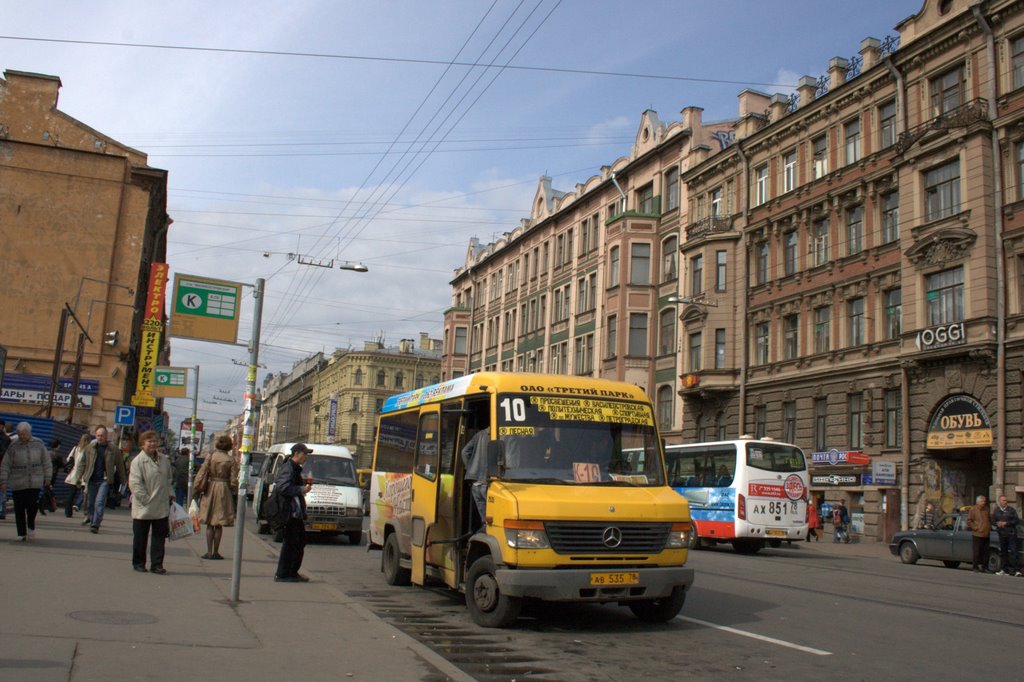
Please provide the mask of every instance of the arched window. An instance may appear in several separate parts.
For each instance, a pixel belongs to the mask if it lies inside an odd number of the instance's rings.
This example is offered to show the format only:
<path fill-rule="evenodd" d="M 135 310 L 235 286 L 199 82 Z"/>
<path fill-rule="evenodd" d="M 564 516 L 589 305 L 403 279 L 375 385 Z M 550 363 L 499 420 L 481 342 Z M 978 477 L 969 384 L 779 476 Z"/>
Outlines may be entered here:
<path fill-rule="evenodd" d="M 416 373 L 416 383 L 415 388 L 422 388 L 424 385 L 424 378 L 422 373 Z"/>
<path fill-rule="evenodd" d="M 377 387 L 385 387 L 386 377 L 384 370 L 380 370 L 377 374 L 377 381 L 376 383 Z"/>
<path fill-rule="evenodd" d="M 357 441 L 358 430 L 358 426 L 356 423 L 352 423 L 350 431 L 350 438 L 349 440 L 350 444 L 355 444 Z"/>
<path fill-rule="evenodd" d="M 394 383 L 394 387 L 397 389 L 402 389 L 404 382 L 404 375 L 402 371 L 398 371 L 395 376 Z"/>
<path fill-rule="evenodd" d="M 363 381 L 363 372 L 361 368 L 357 368 L 355 372 L 354 379 L 354 385 L 361 386 Z"/>
<path fill-rule="evenodd" d="M 440 382 L 440 378 L 439 375 L 434 375 L 432 378 L 432 383 L 438 383 Z"/>

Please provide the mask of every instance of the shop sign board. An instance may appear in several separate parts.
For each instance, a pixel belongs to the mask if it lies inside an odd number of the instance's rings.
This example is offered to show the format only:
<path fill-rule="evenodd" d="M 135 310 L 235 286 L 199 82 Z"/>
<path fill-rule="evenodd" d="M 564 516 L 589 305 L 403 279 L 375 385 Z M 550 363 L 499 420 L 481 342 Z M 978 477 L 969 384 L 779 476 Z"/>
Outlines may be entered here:
<path fill-rule="evenodd" d="M 963 321 L 949 324 L 932 327 L 920 331 L 915 338 L 916 347 L 921 351 L 928 351 L 948 347 L 962 345 L 967 341 Z"/>
<path fill-rule="evenodd" d="M 826 464 L 834 466 L 839 465 L 865 466 L 871 463 L 870 456 L 858 451 L 850 451 L 833 448 L 826 451 L 812 452 L 812 463 L 817 464 Z"/>
<path fill-rule="evenodd" d="M 895 485 L 897 476 L 896 471 L 896 463 L 891 461 L 875 460 L 872 464 L 872 469 L 871 476 L 873 483 L 866 483 L 863 485 Z"/>
<path fill-rule="evenodd" d="M 937 408 L 929 425 L 927 440 L 927 447 L 931 449 L 980 448 L 987 448 L 992 446 L 993 441 L 991 425 L 984 409 L 976 399 L 968 395 L 959 394 L 948 397 Z"/>
<path fill-rule="evenodd" d="M 811 475 L 811 482 L 812 486 L 832 486 L 857 485 L 860 481 L 858 474 L 831 474 Z"/>
<path fill-rule="evenodd" d="M 187 398 L 187 376 L 188 368 L 180 367 L 169 367 L 159 366 L 155 368 L 153 384 L 153 396 L 158 397 Z"/>

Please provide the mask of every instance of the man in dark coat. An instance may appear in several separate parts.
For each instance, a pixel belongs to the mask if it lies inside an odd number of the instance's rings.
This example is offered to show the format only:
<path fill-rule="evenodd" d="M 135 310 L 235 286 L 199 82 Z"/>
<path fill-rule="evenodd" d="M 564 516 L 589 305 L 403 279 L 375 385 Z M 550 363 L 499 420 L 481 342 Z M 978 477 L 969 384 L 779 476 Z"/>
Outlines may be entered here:
<path fill-rule="evenodd" d="M 1000 495 L 997 506 L 991 513 L 991 521 L 997 532 L 1000 548 L 1001 568 L 996 575 L 1011 575 L 1022 576 L 1017 555 L 1018 549 L 1017 544 L 1017 528 L 1020 520 L 1017 511 L 1008 504 L 1006 495 Z"/>
<path fill-rule="evenodd" d="M 311 489 L 312 485 L 303 480 L 301 469 L 311 451 L 304 443 L 296 443 L 291 450 L 292 455 L 283 462 L 277 475 L 275 489 L 291 506 L 291 513 L 283 530 L 283 540 L 277 570 L 274 578 L 275 582 L 308 582 L 308 578 L 298 573 L 304 556 L 306 507 L 305 496 Z"/>

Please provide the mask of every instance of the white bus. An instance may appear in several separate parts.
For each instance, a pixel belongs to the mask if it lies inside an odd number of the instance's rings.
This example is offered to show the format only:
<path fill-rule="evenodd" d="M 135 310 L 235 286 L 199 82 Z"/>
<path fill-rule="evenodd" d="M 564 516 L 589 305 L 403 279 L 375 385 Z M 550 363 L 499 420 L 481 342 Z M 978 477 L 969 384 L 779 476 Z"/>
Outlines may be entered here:
<path fill-rule="evenodd" d="M 738 553 L 757 553 L 766 543 L 776 547 L 783 541 L 803 540 L 807 535 L 808 472 L 804 452 L 796 446 L 767 439 L 757 440 L 743 438 L 736 440 L 665 446 L 665 456 L 669 485 L 689 501 L 693 528 L 691 536 L 692 547 L 706 546 L 720 542 L 730 542 Z"/>

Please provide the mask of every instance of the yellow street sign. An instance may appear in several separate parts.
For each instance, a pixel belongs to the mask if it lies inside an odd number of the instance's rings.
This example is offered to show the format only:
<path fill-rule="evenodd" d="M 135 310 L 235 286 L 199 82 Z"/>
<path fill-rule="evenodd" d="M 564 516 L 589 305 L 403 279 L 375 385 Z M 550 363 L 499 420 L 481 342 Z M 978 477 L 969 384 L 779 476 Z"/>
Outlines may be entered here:
<path fill-rule="evenodd" d="M 154 397 L 187 398 L 187 376 L 188 368 L 157 366 L 154 372 L 152 390 Z"/>
<path fill-rule="evenodd" d="M 242 285 L 239 283 L 176 273 L 171 309 L 170 336 L 235 344 L 237 339 Z"/>

